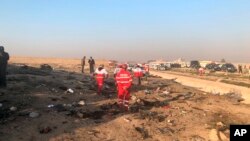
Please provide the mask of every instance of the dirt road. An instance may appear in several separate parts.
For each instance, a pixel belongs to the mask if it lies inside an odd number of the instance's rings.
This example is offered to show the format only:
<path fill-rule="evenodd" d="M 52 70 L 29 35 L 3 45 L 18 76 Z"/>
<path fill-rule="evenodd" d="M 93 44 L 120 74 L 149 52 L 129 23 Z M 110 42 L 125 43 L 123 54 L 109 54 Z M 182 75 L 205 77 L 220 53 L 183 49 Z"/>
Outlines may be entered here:
<path fill-rule="evenodd" d="M 243 103 L 250 104 L 250 89 L 245 87 L 238 86 L 217 82 L 206 80 L 199 79 L 190 77 L 182 76 L 177 75 L 169 74 L 166 72 L 161 72 L 151 71 L 151 74 L 154 75 L 161 76 L 162 78 L 169 79 L 175 79 L 176 77 L 176 82 L 178 82 L 184 85 L 197 88 L 203 91 L 210 93 L 214 93 L 214 94 L 218 93 L 223 94 L 231 92 L 233 92 L 241 94 L 244 99 Z"/>

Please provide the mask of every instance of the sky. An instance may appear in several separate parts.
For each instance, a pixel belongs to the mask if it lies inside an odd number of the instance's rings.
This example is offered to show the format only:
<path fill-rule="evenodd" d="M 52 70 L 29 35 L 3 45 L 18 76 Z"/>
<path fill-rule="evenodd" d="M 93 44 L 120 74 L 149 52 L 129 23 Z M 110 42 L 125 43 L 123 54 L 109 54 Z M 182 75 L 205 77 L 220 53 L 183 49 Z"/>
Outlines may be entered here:
<path fill-rule="evenodd" d="M 144 61 L 154 59 L 158 59 L 173 60 L 179 58 L 183 58 L 187 60 L 220 60 L 224 58 L 229 61 L 236 62 L 250 62 L 250 0 L 87 0 L 0 0 L 0 45 L 3 45 L 10 55 L 15 56 L 59 57 L 74 58 L 80 58 L 84 56 L 102 59 L 113 59 L 121 61 Z"/>

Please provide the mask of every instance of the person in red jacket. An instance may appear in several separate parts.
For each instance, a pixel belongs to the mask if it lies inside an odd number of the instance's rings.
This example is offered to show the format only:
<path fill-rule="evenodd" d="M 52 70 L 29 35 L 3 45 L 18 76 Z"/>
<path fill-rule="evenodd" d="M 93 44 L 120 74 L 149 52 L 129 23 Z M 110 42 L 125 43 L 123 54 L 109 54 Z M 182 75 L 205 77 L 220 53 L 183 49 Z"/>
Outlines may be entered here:
<path fill-rule="evenodd" d="M 143 77 L 143 73 L 141 68 L 139 64 L 138 65 L 137 63 L 136 68 L 133 69 L 134 77 L 136 77 L 138 81 L 137 85 L 141 85 L 141 77 Z"/>
<path fill-rule="evenodd" d="M 96 89 L 98 89 L 97 92 L 98 95 L 101 95 L 103 87 L 104 79 L 108 77 L 108 73 L 107 72 L 104 68 L 104 65 L 101 65 L 95 70 L 94 75 L 95 76 L 98 88 Z"/>
<path fill-rule="evenodd" d="M 129 107 L 130 94 L 130 90 L 132 83 L 132 77 L 129 71 L 127 71 L 127 65 L 125 64 L 123 64 L 121 70 L 117 73 L 116 77 L 116 81 L 118 90 L 118 103 L 120 107 L 121 108 L 127 111 L 128 111 Z"/>
<path fill-rule="evenodd" d="M 205 73 L 205 69 L 202 67 L 201 66 L 198 70 L 200 76 L 203 76 Z"/>

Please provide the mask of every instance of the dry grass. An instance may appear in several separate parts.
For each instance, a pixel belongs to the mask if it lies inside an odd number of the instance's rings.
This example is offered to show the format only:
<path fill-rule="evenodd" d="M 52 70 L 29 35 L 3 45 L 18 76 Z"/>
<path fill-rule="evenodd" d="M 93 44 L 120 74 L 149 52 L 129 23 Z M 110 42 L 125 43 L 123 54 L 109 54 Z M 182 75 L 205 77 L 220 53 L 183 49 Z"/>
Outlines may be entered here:
<path fill-rule="evenodd" d="M 58 69 L 63 69 L 69 71 L 80 72 L 81 70 L 81 59 L 76 59 L 58 58 L 47 58 L 29 57 L 11 57 L 9 63 L 12 64 L 24 64 L 30 66 L 36 67 L 40 67 L 41 64 L 48 64 L 52 66 L 53 68 Z M 106 60 L 96 60 L 96 65 L 103 64 L 106 66 L 108 66 L 108 61 Z M 88 69 L 88 64 L 86 59 L 86 64 L 85 68 Z"/>

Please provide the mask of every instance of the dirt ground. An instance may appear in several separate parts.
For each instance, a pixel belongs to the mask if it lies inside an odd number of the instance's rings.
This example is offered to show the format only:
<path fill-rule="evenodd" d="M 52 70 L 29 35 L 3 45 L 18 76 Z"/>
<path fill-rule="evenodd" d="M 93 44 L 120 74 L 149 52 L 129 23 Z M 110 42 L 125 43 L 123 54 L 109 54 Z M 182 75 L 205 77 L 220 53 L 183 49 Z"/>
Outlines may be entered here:
<path fill-rule="evenodd" d="M 173 69 L 166 71 L 167 73 L 175 75 L 185 76 L 189 77 L 202 79 L 207 80 L 220 82 L 224 83 L 231 84 L 239 86 L 241 86 L 245 87 L 250 88 L 250 75 L 247 70 L 247 72 L 243 74 L 239 74 L 238 72 L 233 73 L 229 73 L 220 71 L 213 72 L 213 71 L 206 70 L 204 75 L 203 76 L 199 76 L 197 70 L 188 68 L 177 68 Z"/>
<path fill-rule="evenodd" d="M 176 74 L 172 74 L 167 71 L 163 72 L 155 71 L 151 71 L 151 74 L 155 75 L 160 76 L 163 78 L 170 79 L 175 79 L 175 81 L 187 86 L 193 87 L 208 93 L 217 94 L 223 95 L 224 94 L 232 93 L 240 95 L 244 100 L 243 103 L 250 104 L 250 97 L 249 92 L 250 94 L 250 89 L 246 87 L 230 84 L 225 83 L 218 81 L 211 81 L 204 78 L 202 79 L 194 77 L 178 75 Z"/>
<path fill-rule="evenodd" d="M 16 62 L 12 61 L 8 69 L 8 88 L 4 90 L 0 89 L 0 102 L 2 105 L 0 108 L 0 140 L 7 141 L 113 141 L 128 141 L 135 140 L 158 141 L 229 141 L 229 124 L 250 124 L 250 105 L 240 103 L 238 95 L 230 94 L 222 96 L 206 93 L 191 87 L 184 86 L 174 80 L 150 76 L 147 80 L 143 80 L 142 86 L 136 86 L 135 84 L 131 90 L 132 94 L 129 112 L 123 112 L 117 107 L 116 100 L 116 92 L 113 77 L 106 80 L 103 96 L 98 96 L 96 93 L 94 80 L 87 74 L 84 75 L 79 73 L 79 60 L 73 63 L 69 61 L 61 61 L 62 65 L 54 64 L 50 64 L 51 60 L 47 62 L 55 69 L 40 69 L 36 63 L 31 64 L 23 62 L 21 64 L 28 64 L 28 66 L 19 65 L 20 62 Z"/>

